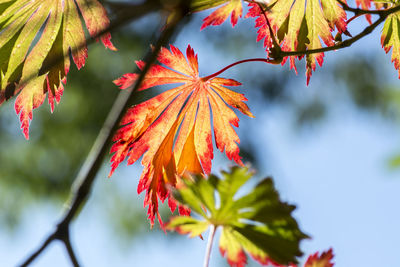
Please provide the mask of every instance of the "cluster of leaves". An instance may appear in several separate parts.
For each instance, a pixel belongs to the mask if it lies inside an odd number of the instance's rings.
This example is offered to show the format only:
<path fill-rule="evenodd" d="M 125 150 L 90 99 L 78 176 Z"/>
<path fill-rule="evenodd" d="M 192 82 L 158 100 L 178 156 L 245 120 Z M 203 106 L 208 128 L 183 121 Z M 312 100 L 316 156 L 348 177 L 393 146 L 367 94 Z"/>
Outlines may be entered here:
<path fill-rule="evenodd" d="M 276 63 L 282 63 L 282 65 L 287 61 L 288 57 L 281 58 L 276 53 L 278 49 L 284 51 L 303 51 L 317 49 L 322 47 L 320 39 L 328 46 L 334 46 L 334 38 L 332 34 L 336 27 L 339 34 L 343 33 L 350 35 L 347 30 L 346 18 L 346 14 L 341 5 L 335 0 L 313 0 L 309 1 L 301 0 L 297 1 L 289 0 L 278 0 L 276 1 L 248 1 L 249 10 L 245 17 L 247 18 L 251 17 L 256 19 L 255 27 L 258 28 L 258 34 L 257 41 L 264 40 L 264 46 L 267 50 L 268 56 L 276 60 Z M 231 22 L 233 27 L 237 24 L 238 18 L 242 16 L 242 1 L 238 0 L 228 0 L 226 4 L 215 11 L 209 16 L 205 18 L 201 29 L 211 25 L 221 25 L 231 13 Z M 321 66 L 323 62 L 324 53 L 306 54 L 307 80 L 308 83 L 313 70 L 315 70 L 317 61 Z M 290 68 L 294 68 L 297 74 L 295 62 L 296 56 L 290 56 Z M 303 58 L 304 54 L 296 57 L 299 59 Z"/>
<path fill-rule="evenodd" d="M 227 258 L 228 263 L 234 267 L 246 266 L 247 258 L 245 253 L 250 254 L 252 258 L 264 265 L 283 266 L 296 266 L 297 258 L 302 255 L 299 248 L 299 242 L 307 236 L 301 232 L 295 220 L 291 214 L 295 207 L 281 201 L 271 178 L 266 178 L 260 181 L 248 194 L 242 195 L 238 193 L 250 179 L 252 175 L 247 168 L 234 167 L 228 172 L 222 172 L 222 180 L 213 174 L 206 179 L 199 175 L 186 178 L 182 187 L 174 191 L 174 198 L 197 214 L 201 219 L 190 216 L 181 216 L 173 217 L 167 225 L 167 229 L 176 231 L 182 234 L 188 234 L 192 237 L 199 236 L 209 228 L 216 229 L 221 227 L 221 233 L 219 241 L 219 248 L 222 255 Z M 331 250 L 320 255 L 316 253 L 308 258 L 305 267 L 329 267 L 334 266 L 331 262 L 333 255 Z"/>
<path fill-rule="evenodd" d="M 285 64 L 289 58 L 290 68 L 295 70 L 297 75 L 297 69 L 295 63 L 296 58 L 300 60 L 304 57 L 306 58 L 306 75 L 308 84 L 313 71 L 315 71 L 317 63 L 322 66 L 325 53 L 317 51 L 323 47 L 321 41 L 328 47 L 334 47 L 336 43 L 342 40 L 342 34 L 352 37 L 347 28 L 347 16 L 343 6 L 347 1 L 327 0 L 280 0 L 270 1 L 263 0 L 259 1 L 248 1 L 249 10 L 244 18 L 255 18 L 255 26 L 258 30 L 257 41 L 264 40 L 263 44 L 270 58 L 274 59 L 275 63 Z M 381 42 L 387 54 L 393 46 L 392 61 L 400 76 L 400 35 L 398 29 L 400 21 L 400 12 L 396 11 L 387 17 L 382 33 Z M 233 28 L 237 23 L 238 19 L 242 16 L 242 0 L 226 0 L 224 1 L 215 1 L 220 4 L 227 3 L 205 18 L 201 29 L 211 25 L 221 25 L 231 14 L 231 21 Z M 212 1 L 202 0 L 204 1 L 194 1 L 195 10 L 209 9 Z M 398 5 L 392 1 L 380 1 L 374 5 L 378 10 Z M 361 6 L 362 10 L 370 10 L 372 0 L 356 0 L 356 5 Z M 302 51 L 286 57 L 284 52 L 295 52 Z M 366 17 L 369 23 L 372 24 L 371 15 L 367 13 Z M 332 35 L 336 31 L 336 36 Z"/>
<path fill-rule="evenodd" d="M 40 106 L 47 95 L 50 106 L 53 112 L 54 102 L 59 103 L 70 66 L 69 53 L 79 70 L 85 63 L 87 53 L 84 29 L 81 21 L 82 17 L 91 36 L 101 39 L 105 46 L 112 50 L 116 50 L 111 42 L 109 33 L 101 34 L 110 25 L 104 7 L 96 0 L 39 1 L 17 0 L 0 0 L 0 85 L 0 104 L 13 96 L 17 96 L 15 108 L 21 122 L 21 127 L 26 138 L 29 138 L 29 124 L 32 118 L 32 110 Z M 308 82 L 317 64 L 323 65 L 324 52 L 318 52 L 322 45 L 321 40 L 329 47 L 334 47 L 341 34 L 351 35 L 347 28 L 347 21 L 347 16 L 343 6 L 347 1 L 325 0 L 297 0 L 254 1 L 248 0 L 247 4 L 249 8 L 246 18 L 255 18 L 255 26 L 258 30 L 257 41 L 263 40 L 269 62 L 283 64 L 289 59 L 291 68 L 297 72 L 295 59 L 306 58 L 306 73 Z M 243 12 L 243 0 L 194 0 L 191 4 L 191 12 L 197 12 L 219 7 L 204 19 L 201 29 L 214 25 L 220 25 L 230 17 L 232 26 L 236 25 Z M 382 34 L 381 43 L 387 53 L 393 48 L 392 59 L 397 70 L 400 65 L 400 35 L 398 29 L 400 19 L 398 10 L 387 17 Z M 356 4 L 365 10 L 371 9 L 372 0 L 356 0 Z M 398 5 L 390 1 L 382 3 L 375 3 L 376 9 L 383 9 Z M 367 19 L 371 24 L 371 14 L 366 13 Z M 339 35 L 333 37 L 335 30 Z"/>
<path fill-rule="evenodd" d="M 164 47 L 157 58 L 162 65 L 151 66 L 141 86 L 141 90 L 160 85 L 176 83 L 182 84 L 130 109 L 121 122 L 122 127 L 114 137 L 111 175 L 117 166 L 128 157 L 128 164 L 133 164 L 144 154 L 142 162 L 145 168 L 140 179 L 138 192 L 146 191 L 145 204 L 148 208 L 148 216 L 153 226 L 156 215 L 162 225 L 158 210 L 159 199 L 163 202 L 168 198 L 169 192 L 165 185 L 177 186 L 180 182 L 180 178 L 186 171 L 201 174 L 208 174 L 211 169 L 211 161 L 213 157 L 213 149 L 210 117 L 212 112 L 213 127 L 216 145 L 221 152 L 225 151 L 229 159 L 234 159 L 236 163 L 241 164 L 237 143 L 241 142 L 231 126 L 238 126 L 238 118 L 229 107 L 236 108 L 248 116 L 253 117 L 248 108 L 242 101 L 248 100 L 243 96 L 224 87 L 241 85 L 236 80 L 214 77 L 226 69 L 206 77 L 199 77 L 197 57 L 189 45 L 186 52 L 187 58 L 176 47 L 172 46 L 170 52 Z M 307 76 L 307 84 L 317 62 L 322 65 L 324 52 L 313 52 L 323 47 L 320 38 L 328 46 L 335 46 L 333 31 L 351 36 L 347 29 L 347 16 L 341 4 L 335 0 L 316 0 L 306 1 L 278 0 L 267 4 L 262 1 L 249 1 L 249 11 L 245 17 L 255 17 L 258 30 L 258 41 L 264 39 L 264 44 L 271 62 L 284 64 L 289 58 L 291 68 L 296 70 L 295 59 L 306 56 Z M 235 26 L 242 15 L 242 0 L 229 0 L 217 1 L 201 0 L 192 2 L 192 11 L 201 11 L 217 6 L 221 6 L 204 19 L 201 29 L 214 25 L 221 25 L 230 15 L 232 26 Z M 139 74 L 129 73 L 114 82 L 122 89 L 131 87 L 135 82 Z M 279 53 L 295 51 L 306 51 L 298 56 L 281 57 Z M 172 198 L 168 202 L 172 212 L 177 207 Z M 387 41 L 384 46 L 387 51 L 394 42 Z M 396 37 L 397 31 L 385 39 L 392 40 Z M 138 67 L 142 69 L 145 63 L 137 60 Z M 363 6 L 371 6 L 366 2 L 359 2 Z M 388 21 L 392 20 L 395 13 L 389 16 Z M 183 209 L 179 209 L 183 213 L 187 212 Z"/>
<path fill-rule="evenodd" d="M 256 17 L 256 27 L 259 27 L 257 41 L 264 39 L 264 45 L 269 51 L 270 57 L 275 57 L 274 53 L 276 48 L 273 40 L 278 43 L 283 51 L 301 51 L 317 49 L 322 47 L 320 39 L 328 46 L 334 46 L 334 38 L 332 34 L 336 26 L 338 33 L 347 33 L 346 15 L 345 11 L 341 8 L 336 0 L 324 0 L 320 2 L 317 0 L 305 1 L 292 1 L 277 1 L 269 7 L 264 8 L 263 6 L 256 3 L 249 3 L 251 8 L 246 17 Z M 321 53 L 306 54 L 307 80 L 308 83 L 313 71 L 316 67 L 316 63 L 322 66 L 324 54 L 322 51 Z M 295 62 L 296 56 L 290 56 L 290 68 L 294 68 L 297 74 Z M 282 59 L 282 64 L 286 63 L 287 57 Z M 296 58 L 301 59 L 305 55 L 301 55 Z M 268 8 L 270 11 L 263 11 Z"/>
<path fill-rule="evenodd" d="M 159 65 L 151 65 L 141 85 L 140 90 L 167 84 L 181 84 L 129 109 L 113 139 L 111 175 L 120 163 L 128 157 L 128 164 L 134 164 L 142 155 L 144 168 L 138 187 L 138 192 L 146 191 L 145 204 L 148 208 L 148 216 L 153 226 L 156 216 L 162 226 L 162 221 L 158 211 L 158 203 L 167 200 L 172 212 L 178 207 L 180 214 L 189 215 L 191 208 L 204 217 L 205 221 L 199 221 L 189 217 L 179 217 L 168 226 L 197 236 L 210 225 L 223 228 L 220 244 L 221 251 L 233 266 L 242 266 L 246 261 L 244 250 L 262 263 L 285 264 L 296 262 L 295 256 L 300 256 L 298 242 L 305 237 L 290 214 L 294 207 L 281 202 L 270 179 L 263 180 L 252 193 L 237 200 L 232 200 L 237 191 L 250 177 L 243 169 L 234 169 L 221 180 L 211 175 L 207 181 L 199 177 L 210 174 L 213 157 L 213 132 L 217 148 L 238 164 L 242 165 L 238 145 L 240 141 L 232 126 L 238 127 L 239 120 L 233 109 L 237 109 L 248 117 L 254 117 L 246 104 L 244 95 L 231 90 L 226 86 L 240 86 L 238 81 L 217 76 L 229 67 L 245 61 L 261 61 L 283 65 L 288 61 L 297 74 L 296 61 L 305 58 L 307 84 L 318 63 L 322 67 L 325 51 L 336 49 L 341 42 L 343 34 L 352 37 L 348 29 L 348 23 L 360 14 L 367 14 L 367 19 L 371 24 L 371 0 L 356 0 L 356 4 L 364 9 L 348 20 L 346 10 L 350 10 L 345 1 L 329 0 L 246 0 L 192 0 L 191 13 L 219 7 L 203 20 L 202 29 L 214 25 L 220 25 L 229 18 L 233 27 L 243 15 L 243 4 L 247 1 L 248 11 L 244 18 L 255 18 L 255 26 L 258 30 L 257 41 L 262 40 L 268 56 L 264 59 L 245 60 L 233 64 L 212 75 L 199 77 L 197 56 L 189 45 L 186 51 L 186 58 L 179 49 L 171 45 L 169 50 L 163 47 L 158 56 Z M 70 67 L 70 55 L 78 69 L 84 66 L 87 56 L 86 39 L 82 19 L 92 38 L 100 39 L 107 48 L 115 50 L 109 33 L 104 33 L 110 24 L 106 11 L 97 0 L 0 0 L 0 104 L 16 95 L 15 110 L 19 116 L 24 135 L 28 139 L 32 110 L 42 105 L 47 94 L 51 112 L 60 100 Z M 400 12 L 396 3 L 375 4 L 376 9 L 387 13 L 376 13 L 386 19 L 382 33 L 381 43 L 386 52 L 392 50 L 392 60 L 400 75 Z M 139 74 L 129 73 L 113 82 L 122 89 L 130 87 L 136 82 Z M 320 259 L 330 261 L 331 251 L 319 257 L 315 254 L 309 259 Z M 216 209 L 213 195 L 215 189 L 219 194 L 221 206 Z M 174 198 L 170 196 L 170 187 L 183 187 Z M 189 173 L 197 174 L 194 182 L 182 178 Z M 137 61 L 138 68 L 143 69 L 145 62 Z M 279 252 L 273 245 L 279 244 Z"/>
<path fill-rule="evenodd" d="M 152 66 L 142 85 L 141 90 L 160 85 L 172 83 L 183 83 L 178 87 L 167 91 L 152 99 L 130 109 L 121 122 L 123 126 L 114 137 L 111 175 L 117 166 L 127 157 L 130 165 L 144 155 L 143 164 L 145 169 L 140 180 L 138 192 L 146 191 L 145 204 L 149 206 L 148 214 L 152 224 L 158 212 L 158 200 L 164 201 L 169 195 L 166 184 L 177 186 L 180 176 L 185 172 L 206 174 L 210 173 L 213 150 L 211 127 L 211 111 L 218 116 L 213 116 L 215 143 L 221 151 L 225 151 L 228 157 L 241 164 L 238 145 L 239 139 L 231 125 L 238 126 L 238 118 L 229 107 L 238 108 L 244 115 L 253 116 L 244 102 L 245 97 L 224 87 L 241 85 L 238 81 L 210 76 L 199 78 L 197 57 L 189 46 L 187 50 L 187 61 L 178 49 L 171 45 L 171 52 L 164 48 L 158 58 L 161 65 Z M 27 139 L 32 110 L 43 104 L 46 94 L 52 110 L 60 99 L 70 66 L 69 53 L 79 70 L 84 65 L 87 55 L 85 36 L 81 21 L 80 13 L 91 36 L 100 38 L 106 47 L 115 50 L 108 34 L 98 35 L 110 25 L 105 10 L 97 0 L 82 0 L 54 1 L 0 0 L 0 23 L 1 31 L 0 40 L 1 78 L 0 103 L 18 94 L 15 104 L 16 112 L 20 115 L 21 127 Z M 312 51 L 322 48 L 321 40 L 328 46 L 335 46 L 334 31 L 350 35 L 347 29 L 347 16 L 341 3 L 334 0 L 277 0 L 272 2 L 262 1 L 248 1 L 249 10 L 245 17 L 255 18 L 258 34 L 257 41 L 263 40 L 271 62 L 284 64 L 289 58 L 291 68 L 296 70 L 295 59 L 306 57 L 307 83 L 317 63 L 322 66 L 324 53 Z M 192 11 L 196 12 L 215 7 L 219 7 L 204 19 L 201 29 L 214 25 L 220 25 L 230 16 L 233 27 L 242 16 L 243 4 L 242 0 L 192 0 Z M 393 46 L 392 59 L 398 69 L 400 64 L 400 37 L 398 33 L 399 12 L 388 15 L 382 34 L 382 44 L 387 53 Z M 127 74 L 114 82 L 123 89 L 133 85 L 138 74 Z M 370 0 L 356 1 L 362 8 L 371 8 Z M 282 52 L 305 51 L 296 55 L 282 57 Z M 172 211 L 176 206 L 173 200 L 168 200 Z M 141 69 L 146 63 L 139 61 L 138 65 Z"/>

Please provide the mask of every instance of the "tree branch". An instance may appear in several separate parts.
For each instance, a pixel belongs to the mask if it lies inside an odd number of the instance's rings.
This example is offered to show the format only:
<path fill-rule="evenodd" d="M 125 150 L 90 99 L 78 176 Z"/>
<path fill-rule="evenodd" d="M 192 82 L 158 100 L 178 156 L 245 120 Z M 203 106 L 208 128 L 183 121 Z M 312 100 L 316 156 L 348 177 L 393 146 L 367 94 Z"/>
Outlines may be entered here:
<path fill-rule="evenodd" d="M 63 241 L 72 264 L 74 267 L 78 267 L 81 265 L 78 262 L 77 258 L 70 242 L 69 234 L 68 234 Z"/>
<path fill-rule="evenodd" d="M 136 82 L 131 88 L 121 91 L 105 121 L 89 154 L 79 172 L 72 186 L 69 199 L 71 200 L 71 203 L 60 220 L 54 232 L 49 235 L 41 246 L 26 259 L 20 266 L 27 266 L 39 256 L 48 246 L 51 242 L 57 239 L 63 242 L 74 266 L 79 266 L 71 245 L 69 239 L 69 225 L 74 217 L 82 207 L 89 195 L 97 173 L 100 168 L 107 151 L 108 146 L 112 140 L 112 135 L 117 128 L 121 119 L 126 111 L 129 107 L 135 95 L 134 94 L 138 89 L 146 74 L 156 59 L 161 47 L 165 45 L 169 41 L 176 31 L 178 24 L 189 10 L 190 1 L 181 0 L 179 5 L 177 6 L 179 11 L 175 18 L 161 34 L 152 51 L 148 52 L 144 59 L 147 63 L 141 72 Z M 138 73 L 140 70 L 136 70 Z"/>
<path fill-rule="evenodd" d="M 55 240 L 54 233 L 50 235 L 49 235 L 40 247 L 25 260 L 20 266 L 23 267 L 27 266 L 42 253 L 53 240 Z"/>
<path fill-rule="evenodd" d="M 353 8 L 349 6 L 348 5 L 348 4 L 340 0 L 337 0 L 342 6 L 344 10 L 352 12 L 356 15 L 371 14 L 379 15 L 382 16 L 382 15 L 387 17 L 389 15 L 395 12 L 400 10 L 400 6 L 396 6 L 388 9 L 376 10 L 369 10 L 358 8 Z"/>

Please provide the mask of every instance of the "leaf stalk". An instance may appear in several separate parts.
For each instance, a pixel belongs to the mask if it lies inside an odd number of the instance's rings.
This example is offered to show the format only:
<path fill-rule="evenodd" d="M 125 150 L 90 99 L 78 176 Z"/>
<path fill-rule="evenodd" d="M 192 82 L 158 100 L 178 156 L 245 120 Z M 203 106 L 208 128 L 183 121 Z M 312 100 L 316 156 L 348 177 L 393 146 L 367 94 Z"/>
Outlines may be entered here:
<path fill-rule="evenodd" d="M 204 77 L 201 78 L 202 81 L 207 81 L 215 77 L 224 72 L 232 67 L 243 63 L 250 62 L 254 62 L 256 61 L 268 63 L 273 63 L 270 59 L 262 58 L 253 58 L 251 59 L 247 59 L 238 61 L 231 64 L 216 72 L 208 76 Z"/>
<path fill-rule="evenodd" d="M 209 265 L 210 258 L 212 249 L 213 241 L 215 236 L 216 228 L 217 228 L 213 223 L 210 227 L 210 230 L 207 243 L 206 252 L 205 254 L 203 267 L 208 267 Z"/>

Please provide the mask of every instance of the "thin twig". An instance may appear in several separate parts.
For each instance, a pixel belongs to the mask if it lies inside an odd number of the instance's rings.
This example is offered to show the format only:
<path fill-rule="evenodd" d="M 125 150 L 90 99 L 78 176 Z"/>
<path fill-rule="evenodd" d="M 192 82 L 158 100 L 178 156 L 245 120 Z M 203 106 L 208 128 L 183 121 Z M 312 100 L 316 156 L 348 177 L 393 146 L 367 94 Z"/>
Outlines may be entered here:
<path fill-rule="evenodd" d="M 232 67 L 237 65 L 240 64 L 248 62 L 258 62 L 273 63 L 270 59 L 260 58 L 252 58 L 250 59 L 246 59 L 235 62 L 214 73 L 205 77 L 203 77 L 200 79 L 204 82 L 205 82 L 215 77 L 224 72 Z"/>
<path fill-rule="evenodd" d="M 349 25 L 349 23 L 350 23 L 357 18 L 363 15 L 361 14 L 356 14 L 345 22 L 347 23 L 345 24 Z"/>
<path fill-rule="evenodd" d="M 70 242 L 70 239 L 68 234 L 65 239 L 63 241 L 72 264 L 75 267 L 79 267 L 80 265 L 78 261 L 74 251 Z"/>
<path fill-rule="evenodd" d="M 400 6 L 396 6 L 388 9 L 374 10 L 369 10 L 358 8 L 354 8 L 349 6 L 344 2 L 340 0 L 337 0 L 342 6 L 344 10 L 352 12 L 357 15 L 369 14 L 382 15 L 386 16 L 400 10 Z"/>
<path fill-rule="evenodd" d="M 26 261 L 19 266 L 23 267 L 28 266 L 32 261 L 38 257 L 51 242 L 55 239 L 54 234 L 50 234 L 52 235 L 49 235 L 40 247 L 25 260 Z"/>
<path fill-rule="evenodd" d="M 57 226 L 55 231 L 49 235 L 45 242 L 41 245 L 39 249 L 32 253 L 27 260 L 22 263 L 21 266 L 26 266 L 36 259 L 53 240 L 58 239 L 65 243 L 68 253 L 72 248 L 69 243 L 69 234 L 68 229 L 71 222 L 74 217 L 82 207 L 90 192 L 97 173 L 100 168 L 107 151 L 108 146 L 111 142 L 113 133 L 118 127 L 119 123 L 125 112 L 134 98 L 134 94 L 138 89 L 150 67 L 155 61 L 160 50 L 170 39 L 174 34 L 179 23 L 182 19 L 184 14 L 188 13 L 190 1 L 181 0 L 179 7 L 180 14 L 176 14 L 175 20 L 168 25 L 164 30 L 154 46 L 153 50 L 148 52 L 144 59 L 147 63 L 141 72 L 136 82 L 132 87 L 120 92 L 110 112 L 107 117 L 105 122 L 91 150 L 75 180 L 70 193 L 71 204 L 67 209 Z"/>

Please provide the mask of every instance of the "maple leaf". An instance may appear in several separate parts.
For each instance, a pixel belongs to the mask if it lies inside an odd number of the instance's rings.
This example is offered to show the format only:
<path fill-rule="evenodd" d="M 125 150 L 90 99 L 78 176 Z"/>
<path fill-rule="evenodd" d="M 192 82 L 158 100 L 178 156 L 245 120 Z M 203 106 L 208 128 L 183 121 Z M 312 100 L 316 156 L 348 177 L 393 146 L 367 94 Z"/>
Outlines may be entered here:
<path fill-rule="evenodd" d="M 26 138 L 29 139 L 29 124 L 32 119 L 32 110 L 40 106 L 44 102 L 47 92 L 51 111 L 54 111 L 54 102 L 58 103 L 63 92 L 67 74 L 70 67 L 69 56 L 70 52 L 78 69 L 84 66 L 87 55 L 87 51 L 84 31 L 82 27 L 80 13 L 91 36 L 96 36 L 109 26 L 109 22 L 104 7 L 96 0 L 0 0 L 2 7 L 2 12 L 0 16 L 0 104 L 18 93 L 15 104 L 15 109 L 20 118 L 21 127 Z M 116 50 L 110 41 L 111 35 L 107 33 L 99 37 L 106 47 L 112 50 Z"/>
<path fill-rule="evenodd" d="M 229 15 L 231 15 L 231 23 L 233 27 L 237 24 L 239 17 L 242 17 L 242 5 L 241 0 L 192 0 L 190 6 L 190 12 L 198 12 L 213 8 L 222 5 L 224 5 L 218 8 L 203 20 L 203 23 L 201 27 L 201 30 L 211 25 L 220 25 L 228 19 Z M 169 16 L 167 20 L 167 25 L 176 15 L 177 10 L 174 10 Z"/>
<path fill-rule="evenodd" d="M 399 70 L 400 65 L 400 12 L 397 12 L 390 15 L 386 18 L 382 32 L 381 39 L 381 44 L 387 54 L 391 49 L 393 47 L 391 60 L 394 64 L 395 69 L 399 71 L 399 79 L 400 77 L 400 68 Z"/>
<path fill-rule="evenodd" d="M 331 267 L 335 265 L 330 261 L 333 259 L 333 252 L 332 248 L 322 253 L 320 254 L 322 255 L 318 255 L 318 252 L 309 256 L 304 266 L 305 267 Z"/>
<path fill-rule="evenodd" d="M 158 198 L 163 202 L 169 195 L 166 185 L 175 186 L 180 184 L 179 176 L 186 172 L 209 174 L 211 167 L 211 161 L 213 157 L 213 149 L 210 114 L 212 109 L 213 115 L 213 126 L 216 146 L 221 152 L 225 151 L 229 159 L 242 165 L 238 144 L 240 140 L 231 125 L 238 127 L 239 119 L 229 106 L 237 109 L 247 116 L 254 117 L 247 106 L 243 101 L 248 101 L 243 95 L 230 90 L 223 86 L 237 86 L 241 84 L 235 80 L 216 77 L 208 78 L 199 77 L 197 56 L 189 45 L 186 51 L 187 61 L 180 50 L 171 45 L 169 50 L 163 47 L 158 56 L 158 61 L 166 66 L 156 65 L 151 66 L 142 83 L 140 90 L 163 84 L 182 83 L 182 85 L 164 92 L 148 100 L 129 109 L 121 122 L 122 127 L 118 130 L 113 139 L 114 143 L 111 149 L 112 155 L 110 177 L 116 168 L 124 159 L 128 157 L 128 164 L 133 164 L 143 155 L 142 164 L 144 168 L 138 187 L 138 194 L 146 189 L 145 206 L 149 206 L 147 214 L 153 226 L 156 214 L 162 226 L 161 218 L 158 213 Z M 129 87 L 136 81 L 138 74 L 127 73 L 121 78 L 114 81 L 122 89 Z M 172 211 L 176 208 L 175 201 L 169 197 L 169 205 Z M 137 61 L 138 68 L 142 69 L 145 63 L 141 61 Z"/>
<path fill-rule="evenodd" d="M 257 42 L 264 39 L 264 46 L 268 49 L 273 48 L 273 37 L 277 40 L 283 51 L 300 51 L 318 49 L 322 47 L 321 39 L 328 47 L 334 45 L 334 39 L 332 32 L 336 28 L 339 33 L 347 33 L 346 14 L 344 10 L 336 0 L 295 0 L 276 0 L 267 5 L 267 1 L 257 1 L 261 3 L 251 2 L 248 4 L 250 8 L 245 18 L 256 17 L 255 26 L 258 30 Z M 312 74 L 316 67 L 317 63 L 321 66 L 323 62 L 324 53 L 315 53 L 306 55 L 306 67 L 307 85 Z M 295 63 L 296 56 L 290 56 L 290 68 L 295 70 L 297 75 L 297 69 Z M 269 22 L 274 36 L 270 36 Z M 287 57 L 282 62 L 282 66 L 287 61 Z M 301 59 L 303 55 L 296 58 Z"/>
<path fill-rule="evenodd" d="M 174 191 L 174 197 L 181 203 L 186 205 L 199 215 L 201 219 L 185 216 L 173 217 L 165 228 L 169 230 L 175 230 L 182 234 L 188 234 L 192 237 L 197 236 L 206 231 L 207 227 L 221 228 L 219 247 L 221 253 L 232 267 L 242 267 L 246 265 L 247 259 L 246 253 L 250 254 L 254 259 L 264 265 L 280 266 L 298 262 L 295 257 L 302 255 L 299 248 L 299 242 L 307 236 L 299 230 L 297 223 L 291 214 L 295 207 L 282 202 L 275 189 L 271 178 L 266 178 L 257 184 L 252 191 L 239 197 L 237 193 L 249 180 L 252 175 L 247 168 L 234 167 L 228 172 L 222 172 L 222 180 L 211 174 L 207 180 L 198 175 L 190 179 L 183 180 L 185 185 Z M 215 205 L 218 197 L 219 204 Z"/>
<path fill-rule="evenodd" d="M 361 9 L 367 10 L 370 10 L 371 6 L 372 0 L 355 0 L 357 7 L 359 7 L 360 5 Z M 371 18 L 371 14 L 366 14 L 365 16 L 367 20 L 371 25 L 372 23 Z"/>
<path fill-rule="evenodd" d="M 242 5 L 241 0 L 231 0 L 227 1 L 223 1 L 225 2 L 229 2 L 217 9 L 204 19 L 202 24 L 201 29 L 203 29 L 211 25 L 220 25 L 225 21 L 226 21 L 230 14 L 231 14 L 231 23 L 233 27 L 236 25 L 239 17 L 242 17 Z"/>

